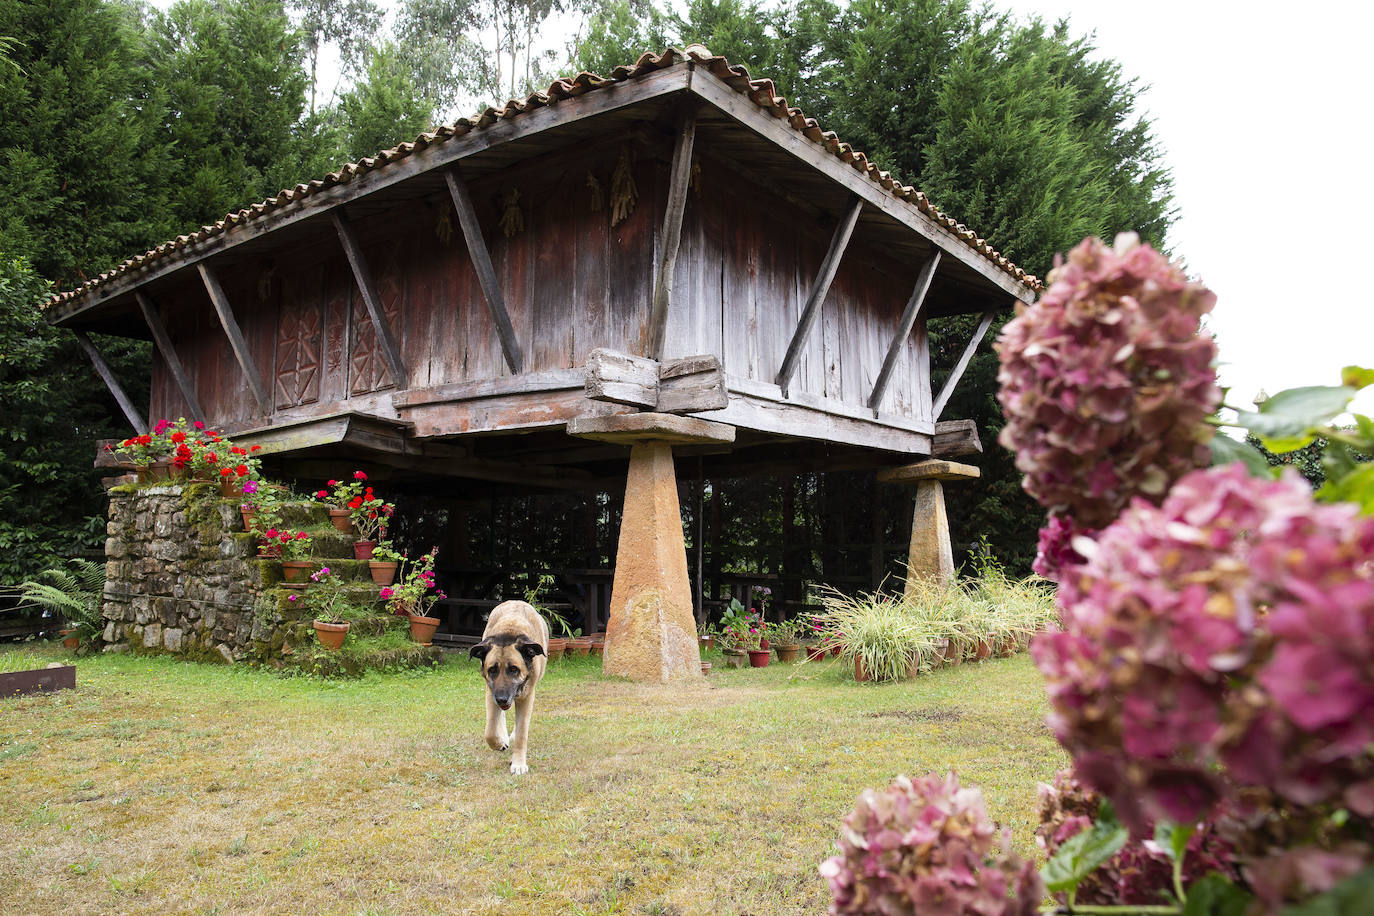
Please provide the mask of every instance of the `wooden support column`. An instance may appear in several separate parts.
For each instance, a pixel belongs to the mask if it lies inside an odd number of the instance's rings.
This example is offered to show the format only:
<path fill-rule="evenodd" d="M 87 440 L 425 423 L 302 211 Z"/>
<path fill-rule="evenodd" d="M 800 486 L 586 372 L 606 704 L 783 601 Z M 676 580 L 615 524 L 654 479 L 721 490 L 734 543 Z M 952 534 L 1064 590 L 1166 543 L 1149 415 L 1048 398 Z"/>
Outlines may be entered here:
<path fill-rule="evenodd" d="M 941 251 L 937 248 L 922 267 L 918 275 L 913 291 L 903 313 L 871 395 L 867 404 L 872 410 L 877 411 L 901 353 L 912 331 L 941 258 Z"/>
<path fill-rule="evenodd" d="M 932 406 L 932 420 L 938 420 L 955 388 L 965 371 L 969 362 L 988 329 L 997 312 L 996 308 L 985 311 L 973 335 Z"/>
<path fill-rule="evenodd" d="M 662 246 L 653 293 L 649 327 L 648 356 L 660 362 L 664 357 L 665 339 L 674 269 L 680 246 L 682 226 L 688 195 L 696 120 L 695 107 L 683 107 L 679 115 L 673 156 L 670 173 L 670 183 L 661 236 Z"/>
<path fill-rule="evenodd" d="M 673 444 L 734 442 L 734 427 L 689 417 L 654 413 L 640 413 L 576 419 L 566 429 L 573 436 L 630 445 L 631 452 L 619 538 L 602 671 L 640 681 L 660 682 L 701 677 L 700 658 L 672 449 Z"/>
<path fill-rule="evenodd" d="M 479 284 L 497 330 L 501 347 L 508 366 L 513 374 L 519 374 L 522 368 L 523 358 L 513 326 L 508 314 L 498 278 L 481 230 L 467 185 L 455 165 L 444 170 L 445 177 Z"/>
<path fill-rule="evenodd" d="M 243 334 L 235 318 L 230 304 L 215 274 L 206 262 L 202 261 L 197 267 L 220 322 L 230 342 L 232 349 L 263 416 L 272 414 L 272 402 L 268 389 L 256 367 Z"/>
<path fill-rule="evenodd" d="M 836 228 L 828 251 L 822 263 L 797 327 L 775 380 L 786 397 L 790 383 L 811 330 L 815 323 L 863 207 L 863 200 L 855 195 L 845 216 Z"/>
<path fill-rule="evenodd" d="M 148 432 L 149 428 L 106 362 L 85 332 L 77 330 L 73 332 L 78 342 L 91 361 L 95 369 L 115 399 L 130 424 L 134 428 L 135 436 Z"/>
<path fill-rule="evenodd" d="M 954 570 L 948 524 L 943 491 L 943 481 L 977 479 L 981 473 L 979 468 L 950 461 L 929 460 L 878 472 L 878 481 L 885 483 L 914 484 L 916 488 L 908 556 L 905 592 L 909 597 L 918 591 L 924 579 L 946 587 L 953 582 Z"/>
<path fill-rule="evenodd" d="M 350 265 L 357 286 L 363 299 L 393 380 L 399 391 L 409 388 L 409 380 L 398 345 L 386 317 L 383 305 L 378 295 L 365 258 L 351 224 L 342 208 L 336 208 L 330 212 L 333 223 Z"/>
<path fill-rule="evenodd" d="M 199 403 L 195 390 L 162 322 L 156 304 L 141 290 L 136 290 L 135 296 L 140 309 L 154 339 L 155 343 L 186 402 L 192 420 L 205 422 L 205 415 Z"/>

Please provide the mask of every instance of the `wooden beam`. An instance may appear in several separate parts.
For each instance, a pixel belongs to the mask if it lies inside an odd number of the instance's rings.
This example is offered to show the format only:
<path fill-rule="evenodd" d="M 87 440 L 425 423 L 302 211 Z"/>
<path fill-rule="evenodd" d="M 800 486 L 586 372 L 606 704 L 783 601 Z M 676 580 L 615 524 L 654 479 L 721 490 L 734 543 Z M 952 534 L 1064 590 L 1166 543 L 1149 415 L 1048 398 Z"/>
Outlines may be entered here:
<path fill-rule="evenodd" d="M 137 435 L 148 432 L 149 428 L 129 397 L 114 375 L 112 371 L 85 332 L 76 329 L 74 333 L 78 342 L 87 355 L 99 375 L 105 383 Z"/>
<path fill-rule="evenodd" d="M 505 303 L 502 290 L 481 229 L 466 181 L 461 176 L 455 164 L 445 169 L 444 175 L 456 210 L 472 264 L 477 275 L 483 295 L 496 327 L 504 357 L 513 374 L 520 374 L 523 363 L 523 357 Z"/>
<path fill-rule="evenodd" d="M 560 101 L 512 119 L 501 119 L 482 129 L 473 129 L 461 135 L 438 141 L 394 164 L 357 175 L 350 180 L 313 194 L 298 204 L 282 207 L 231 227 L 219 235 L 186 246 L 140 270 L 130 272 L 100 286 L 87 296 L 59 304 L 45 313 L 49 323 L 59 325 L 95 307 L 129 293 L 133 289 L 172 275 L 212 255 L 217 255 L 281 229 L 318 218 L 333 207 L 379 193 L 431 171 L 494 147 L 547 131 L 598 114 L 625 109 L 646 101 L 681 92 L 691 84 L 691 68 L 674 67 Z"/>
<path fill-rule="evenodd" d="M 873 206 L 939 247 L 956 260 L 975 271 L 1010 295 L 1028 303 L 1035 298 L 1034 292 L 977 252 L 953 232 L 937 223 L 914 204 L 897 197 L 867 176 L 792 128 L 785 119 L 779 118 L 760 108 L 747 95 L 737 92 L 718 78 L 709 77 L 704 73 L 691 83 L 690 91 L 779 147 L 791 156 L 841 184 Z"/>
<path fill-rule="evenodd" d="M 880 404 L 893 371 L 904 347 L 912 331 L 941 258 L 941 250 L 936 248 L 920 270 L 911 296 L 905 308 L 868 402 L 870 408 L 876 411 Z"/>
<path fill-rule="evenodd" d="M 136 290 L 135 294 L 138 305 L 153 336 L 155 343 L 185 400 L 192 420 L 205 422 L 205 415 L 200 405 L 194 388 L 162 322 L 158 308 L 142 290 Z"/>
<path fill-rule="evenodd" d="M 235 356 L 263 415 L 272 414 L 272 403 L 269 392 L 256 367 L 243 334 L 235 318 L 230 304 L 214 272 L 206 262 L 200 262 L 197 267 L 220 322 L 229 340 Z"/>
<path fill-rule="evenodd" d="M 682 225 L 688 196 L 696 121 L 695 105 L 684 107 L 679 113 L 674 150 L 670 171 L 670 182 L 661 236 L 662 248 L 654 288 L 649 326 L 648 355 L 657 361 L 664 358 L 665 339 L 674 269 L 680 246 Z"/>
<path fill-rule="evenodd" d="M 410 388 L 408 375 L 397 342 L 387 321 L 383 305 L 379 297 L 363 252 L 344 209 L 340 207 L 331 212 L 331 218 L 352 270 L 355 280 L 363 299 L 392 378 L 398 390 Z"/>
<path fill-rule="evenodd" d="M 971 419 L 963 420 L 942 421 L 935 424 L 935 433 L 931 453 L 933 458 L 952 458 L 983 452 L 975 421 Z"/>
<path fill-rule="evenodd" d="M 713 353 L 670 360 L 662 363 L 659 368 L 657 411 L 663 413 L 693 413 L 726 408 L 729 400 L 720 358 Z"/>
<path fill-rule="evenodd" d="M 828 251 L 822 263 L 796 330 L 793 336 L 775 381 L 786 397 L 791 377 L 795 371 L 802 351 L 817 318 L 863 207 L 863 200 L 857 195 L 853 195 L 848 212 L 836 228 Z"/>
<path fill-rule="evenodd" d="M 624 404 L 641 408 L 656 409 L 659 396 L 659 363 L 652 359 L 633 356 L 604 348 L 596 348 L 589 356 L 586 368 L 585 392 L 588 399 Z"/>
<path fill-rule="evenodd" d="M 997 313 L 997 309 L 990 309 L 984 313 L 973 335 L 936 399 L 932 409 L 933 420 L 938 420 L 942 412 L 973 355 Z"/>

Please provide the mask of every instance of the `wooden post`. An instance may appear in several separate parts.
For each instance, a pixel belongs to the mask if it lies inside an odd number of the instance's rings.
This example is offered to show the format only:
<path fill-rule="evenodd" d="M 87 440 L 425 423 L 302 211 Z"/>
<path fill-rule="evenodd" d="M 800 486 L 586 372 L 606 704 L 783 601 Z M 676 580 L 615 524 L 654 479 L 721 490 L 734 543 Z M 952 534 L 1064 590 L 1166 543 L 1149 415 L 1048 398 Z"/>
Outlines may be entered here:
<path fill-rule="evenodd" d="M 393 380 L 399 390 L 409 389 L 409 380 L 397 342 L 387 321 L 383 305 L 378 295 L 365 258 L 354 231 L 342 207 L 331 210 L 331 218 L 350 265 L 355 280 L 363 299 Z"/>
<path fill-rule="evenodd" d="M 206 262 L 202 261 L 197 267 L 220 322 L 229 340 L 236 358 L 263 415 L 268 417 L 272 412 L 272 403 L 268 390 L 259 373 L 225 294 L 215 274 Z"/>
<path fill-rule="evenodd" d="M 114 375 L 112 371 L 84 331 L 77 330 L 73 332 L 78 342 L 87 355 L 99 375 L 105 383 L 137 435 L 148 432 L 148 426 Z"/>
<path fill-rule="evenodd" d="M 665 340 L 674 268 L 680 246 L 682 226 L 688 195 L 696 120 L 695 107 L 685 107 L 680 113 L 670 175 L 670 183 L 661 236 L 662 247 L 653 294 L 649 327 L 648 356 L 661 361 L 664 357 Z"/>
<path fill-rule="evenodd" d="M 512 373 L 521 373 L 523 358 L 513 326 L 508 314 L 500 284 L 480 227 L 467 185 L 454 165 L 445 170 L 445 177 L 479 284 L 497 330 L 504 357 Z"/>
<path fill-rule="evenodd" d="M 158 308 L 142 290 L 135 290 L 135 297 L 144 318 L 153 336 L 155 343 L 185 400 L 192 419 L 205 423 L 205 417 L 193 386 L 161 320 Z"/>
<path fill-rule="evenodd" d="M 912 331 L 941 258 L 941 252 L 937 247 L 919 272 L 912 294 L 905 308 L 867 405 L 876 412 L 878 409 L 893 371 L 903 348 Z"/>
<path fill-rule="evenodd" d="M 932 420 L 938 421 L 958 382 L 964 373 L 968 364 L 996 314 L 997 309 L 990 309 L 984 313 L 972 337 L 935 401 L 932 410 Z"/>
<path fill-rule="evenodd" d="M 787 397 L 791 377 L 795 372 L 801 353 L 817 318 L 863 207 L 863 200 L 854 194 L 850 208 L 835 230 L 829 249 L 822 263 L 799 322 L 776 378 L 776 383 Z"/>

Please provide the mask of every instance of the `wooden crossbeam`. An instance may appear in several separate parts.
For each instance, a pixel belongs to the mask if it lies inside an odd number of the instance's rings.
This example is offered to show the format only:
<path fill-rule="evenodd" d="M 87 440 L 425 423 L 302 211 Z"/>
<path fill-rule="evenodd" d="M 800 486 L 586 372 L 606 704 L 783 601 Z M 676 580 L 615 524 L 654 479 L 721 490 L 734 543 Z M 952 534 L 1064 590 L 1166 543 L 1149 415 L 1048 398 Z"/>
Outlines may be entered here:
<path fill-rule="evenodd" d="M 205 415 L 200 405 L 193 385 L 173 345 L 162 321 L 157 306 L 143 290 L 136 290 L 135 295 L 138 305 L 153 336 L 155 343 L 185 400 L 192 420 L 205 422 Z"/>
<path fill-rule="evenodd" d="M 386 317 L 383 305 L 378 294 L 356 234 L 344 210 L 341 206 L 331 212 L 331 218 L 352 270 L 356 284 L 362 297 L 393 380 L 400 391 L 409 388 L 408 377 L 397 342 Z"/>
<path fill-rule="evenodd" d="M 941 250 L 936 248 L 920 270 L 913 291 L 901 317 L 879 375 L 868 402 L 869 407 L 877 411 L 901 353 L 912 331 L 941 258 Z"/>
<path fill-rule="evenodd" d="M 836 228 L 828 251 L 822 263 L 796 330 L 792 338 L 775 382 L 786 397 L 792 376 L 795 372 L 803 349 L 820 311 L 821 306 L 832 283 L 863 207 L 863 200 L 854 194 L 849 210 Z"/>
<path fill-rule="evenodd" d="M 935 401 L 932 409 L 933 419 L 938 420 L 942 412 L 978 346 L 988 329 L 998 310 L 990 309 L 984 313 L 975 331 L 957 363 Z"/>
<path fill-rule="evenodd" d="M 662 247 L 653 294 L 649 328 L 648 355 L 655 360 L 663 360 L 673 274 L 680 247 L 682 226 L 688 195 L 696 121 L 695 107 L 684 107 L 679 115 L 674 149 L 670 172 L 670 183 L 661 236 Z"/>
<path fill-rule="evenodd" d="M 272 414 L 272 402 L 267 388 L 254 362 L 243 334 L 235 318 L 230 304 L 216 275 L 206 262 L 200 262 L 197 267 L 220 322 L 229 340 L 235 356 L 263 415 Z"/>
<path fill-rule="evenodd" d="M 512 373 L 521 373 L 523 358 L 505 303 L 503 293 L 481 229 L 466 181 L 461 176 L 456 165 L 445 168 L 445 178 L 456 210 L 472 264 L 479 280 L 479 284 L 497 330 L 504 357 Z"/>
<path fill-rule="evenodd" d="M 99 352 L 85 332 L 78 330 L 73 332 L 77 340 L 120 407 L 126 418 L 133 427 L 136 435 L 148 432 L 148 426 Z"/>

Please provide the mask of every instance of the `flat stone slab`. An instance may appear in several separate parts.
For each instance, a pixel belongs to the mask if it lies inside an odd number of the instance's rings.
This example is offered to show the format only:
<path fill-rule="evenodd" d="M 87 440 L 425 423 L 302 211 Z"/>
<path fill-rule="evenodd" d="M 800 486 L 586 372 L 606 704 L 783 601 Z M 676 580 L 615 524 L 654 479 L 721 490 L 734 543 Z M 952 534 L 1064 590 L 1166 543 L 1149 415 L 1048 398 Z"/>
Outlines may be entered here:
<path fill-rule="evenodd" d="M 978 467 L 945 460 L 928 460 L 904 466 L 886 469 L 878 472 L 877 479 L 885 483 L 909 483 L 924 480 L 955 480 L 976 479 L 981 477 L 981 472 Z"/>
<path fill-rule="evenodd" d="M 673 444 L 706 443 L 734 443 L 736 431 L 734 426 L 696 418 L 656 412 L 641 412 L 597 417 L 579 417 L 568 422 L 566 430 L 569 436 L 630 445 L 650 439 Z"/>

